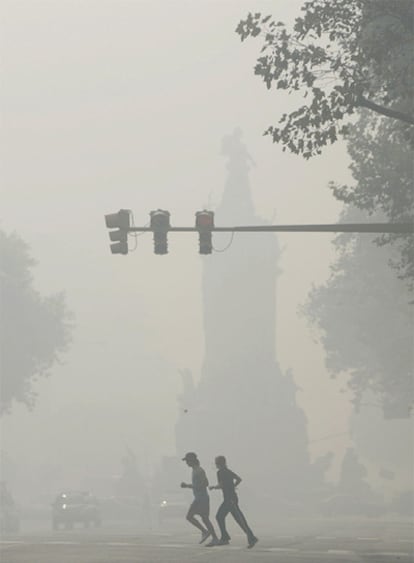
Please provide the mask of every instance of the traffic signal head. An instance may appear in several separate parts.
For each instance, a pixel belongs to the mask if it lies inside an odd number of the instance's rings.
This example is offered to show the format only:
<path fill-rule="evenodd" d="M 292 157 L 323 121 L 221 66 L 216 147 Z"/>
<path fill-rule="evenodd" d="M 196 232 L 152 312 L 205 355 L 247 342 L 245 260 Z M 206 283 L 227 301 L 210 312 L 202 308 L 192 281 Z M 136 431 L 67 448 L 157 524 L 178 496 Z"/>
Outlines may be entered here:
<path fill-rule="evenodd" d="M 119 212 L 112 214 L 105 215 L 105 222 L 108 229 L 116 229 L 109 232 L 110 240 L 115 243 L 110 245 L 111 252 L 114 254 L 121 254 L 125 255 L 128 254 L 128 231 L 130 227 L 131 219 L 131 211 L 129 210 L 121 209 Z"/>
<path fill-rule="evenodd" d="M 214 227 L 214 212 L 205 210 L 196 213 L 196 227 L 199 233 L 199 253 L 204 255 L 212 253 L 212 230 Z"/>
<path fill-rule="evenodd" d="M 160 255 L 168 253 L 168 246 L 167 235 L 170 228 L 170 213 L 164 210 L 158 209 L 150 213 L 150 226 L 153 232 L 154 248 L 154 253 Z"/>

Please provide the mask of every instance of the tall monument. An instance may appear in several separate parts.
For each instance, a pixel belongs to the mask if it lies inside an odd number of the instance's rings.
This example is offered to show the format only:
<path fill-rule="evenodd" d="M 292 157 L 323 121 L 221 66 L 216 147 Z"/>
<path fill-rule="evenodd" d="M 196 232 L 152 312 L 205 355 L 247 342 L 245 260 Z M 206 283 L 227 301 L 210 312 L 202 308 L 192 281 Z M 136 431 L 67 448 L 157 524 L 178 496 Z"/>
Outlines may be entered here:
<path fill-rule="evenodd" d="M 221 454 L 228 457 L 229 464 L 242 474 L 244 480 L 243 489 L 255 497 L 259 489 L 268 497 L 279 498 L 283 496 L 293 498 L 307 489 L 313 473 L 308 457 L 305 415 L 296 403 L 296 389 L 291 373 L 282 374 L 276 359 L 276 284 L 278 273 L 279 250 L 276 237 L 269 233 L 236 233 L 230 246 L 230 233 L 217 234 L 213 234 L 213 245 L 218 249 L 228 246 L 227 250 L 203 258 L 203 296 L 205 343 L 205 357 L 199 382 L 195 385 L 188 372 L 183 373 L 184 391 L 180 399 L 181 407 L 176 429 L 177 449 L 179 454 L 194 450 L 198 452 L 205 468 L 211 472 L 211 464 L 215 456 Z M 256 216 L 250 191 L 249 172 L 254 163 L 242 141 L 240 129 L 224 138 L 222 144 L 222 154 L 227 160 L 227 178 L 221 202 L 215 213 L 216 225 L 264 224 L 263 220 Z"/>

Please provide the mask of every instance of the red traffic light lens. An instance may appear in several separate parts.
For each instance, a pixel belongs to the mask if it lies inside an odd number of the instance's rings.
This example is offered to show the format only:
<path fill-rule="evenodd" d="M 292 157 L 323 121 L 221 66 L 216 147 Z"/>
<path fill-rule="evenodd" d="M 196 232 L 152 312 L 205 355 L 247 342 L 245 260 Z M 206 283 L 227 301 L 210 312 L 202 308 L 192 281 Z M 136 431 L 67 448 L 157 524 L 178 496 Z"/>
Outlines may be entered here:
<path fill-rule="evenodd" d="M 210 211 L 202 211 L 196 213 L 196 227 L 203 228 L 213 228 L 214 226 L 214 213 Z"/>

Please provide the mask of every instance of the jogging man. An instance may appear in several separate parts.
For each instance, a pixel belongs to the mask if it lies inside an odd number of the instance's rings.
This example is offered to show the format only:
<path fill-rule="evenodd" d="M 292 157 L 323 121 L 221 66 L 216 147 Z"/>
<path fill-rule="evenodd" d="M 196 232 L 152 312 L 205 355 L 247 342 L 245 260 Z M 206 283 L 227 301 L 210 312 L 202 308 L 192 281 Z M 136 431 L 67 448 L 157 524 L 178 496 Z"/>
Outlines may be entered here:
<path fill-rule="evenodd" d="M 252 548 L 258 541 L 258 538 L 254 535 L 238 505 L 238 497 L 235 490 L 242 480 L 238 475 L 233 472 L 227 467 L 226 458 L 223 456 L 217 456 L 215 459 L 217 470 L 217 485 L 209 487 L 210 490 L 217 489 L 221 489 L 223 493 L 223 502 L 219 508 L 216 517 L 221 533 L 221 537 L 219 541 L 219 545 L 228 545 L 231 538 L 226 530 L 225 521 L 226 516 L 231 513 L 234 518 L 244 532 L 246 533 L 248 542 L 248 548 Z"/>
<path fill-rule="evenodd" d="M 209 518 L 209 496 L 207 491 L 208 485 L 208 480 L 205 471 L 201 466 L 196 454 L 193 452 L 188 452 L 182 460 L 186 462 L 188 466 L 192 468 L 192 484 L 181 482 L 181 488 L 190 488 L 193 490 L 194 500 L 190 506 L 186 518 L 188 521 L 201 531 L 201 539 L 200 543 L 203 543 L 207 538 L 211 536 L 211 542 L 206 546 L 210 547 L 218 545 L 218 539 L 213 526 Z M 195 514 L 200 516 L 204 526 L 195 518 Z"/>

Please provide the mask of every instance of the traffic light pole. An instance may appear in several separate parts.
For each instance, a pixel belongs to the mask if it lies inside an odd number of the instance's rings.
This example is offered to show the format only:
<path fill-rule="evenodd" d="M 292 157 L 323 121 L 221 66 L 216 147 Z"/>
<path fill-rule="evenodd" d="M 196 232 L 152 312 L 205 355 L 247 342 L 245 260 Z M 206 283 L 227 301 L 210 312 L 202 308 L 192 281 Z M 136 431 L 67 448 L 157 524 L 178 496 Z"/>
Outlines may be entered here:
<path fill-rule="evenodd" d="M 195 215 L 195 225 L 191 227 L 172 227 L 170 221 L 170 212 L 160 209 L 151 212 L 149 226 L 138 227 L 133 224 L 133 218 L 131 210 L 121 209 L 116 213 L 105 215 L 105 222 L 109 232 L 110 240 L 114 243 L 110 246 L 112 254 L 128 254 L 128 235 L 134 233 L 153 232 L 154 252 L 161 255 L 168 253 L 168 233 L 173 232 L 197 232 L 199 236 L 199 253 L 203 255 L 213 253 L 212 232 L 243 232 L 247 233 L 254 232 L 302 232 L 361 233 L 383 234 L 387 233 L 402 235 L 414 234 L 414 223 L 354 223 L 320 224 L 260 225 L 217 227 L 214 223 L 214 212 L 206 210 L 198 211 Z"/>
<path fill-rule="evenodd" d="M 325 224 L 303 225 L 270 225 L 248 226 L 220 227 L 215 226 L 208 229 L 214 232 L 324 232 L 377 233 L 414 234 L 414 223 L 345 223 L 343 224 Z M 199 229 L 195 227 L 169 227 L 167 232 L 199 232 Z M 128 227 L 128 232 L 151 232 L 154 230 L 150 227 L 134 227 Z"/>

